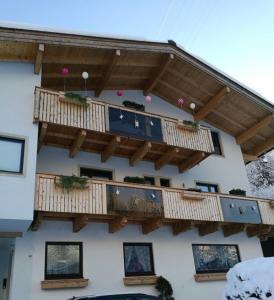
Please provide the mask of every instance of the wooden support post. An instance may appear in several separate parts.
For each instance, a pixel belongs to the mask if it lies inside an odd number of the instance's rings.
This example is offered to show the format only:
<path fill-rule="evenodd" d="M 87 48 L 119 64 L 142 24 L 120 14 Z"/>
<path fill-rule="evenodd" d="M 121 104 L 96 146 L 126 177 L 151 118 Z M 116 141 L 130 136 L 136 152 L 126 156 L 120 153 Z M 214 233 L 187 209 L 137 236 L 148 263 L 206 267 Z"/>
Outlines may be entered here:
<path fill-rule="evenodd" d="M 161 64 L 157 70 L 150 79 L 148 83 L 145 87 L 144 90 L 144 95 L 148 95 L 153 89 L 156 85 L 158 81 L 163 75 L 164 73 L 168 68 L 170 64 L 174 59 L 174 55 L 172 54 L 165 54 L 164 58 Z"/>
<path fill-rule="evenodd" d="M 42 223 L 43 217 L 43 213 L 39 212 L 35 215 L 35 216 L 31 226 L 31 230 L 33 231 L 37 231 L 40 227 Z"/>
<path fill-rule="evenodd" d="M 239 233 L 245 230 L 246 225 L 244 224 L 231 224 L 227 225 L 224 225 L 222 226 L 224 237 L 228 237 L 235 234 Z"/>
<path fill-rule="evenodd" d="M 109 233 L 114 233 L 121 229 L 127 225 L 128 221 L 126 217 L 117 217 L 119 218 L 115 218 L 115 219 L 110 221 L 109 224 Z"/>
<path fill-rule="evenodd" d="M 79 131 L 73 143 L 69 152 L 69 156 L 70 158 L 74 158 L 77 152 L 81 147 L 86 137 L 87 133 L 85 130 L 79 130 Z"/>
<path fill-rule="evenodd" d="M 262 235 L 264 236 L 268 234 L 269 234 L 270 230 L 271 230 L 271 226 L 267 225 L 263 225 L 262 224 L 258 225 L 253 225 L 247 226 L 246 231 L 247 236 L 250 237 L 258 236 Z"/>
<path fill-rule="evenodd" d="M 245 153 L 241 153 L 243 154 L 243 157 L 244 161 L 253 161 L 258 159 L 259 158 L 255 155 Z"/>
<path fill-rule="evenodd" d="M 40 130 L 38 141 L 38 154 L 43 144 L 44 138 L 45 138 L 48 127 L 48 124 L 46 123 L 42 123 Z"/>
<path fill-rule="evenodd" d="M 209 222 L 211 223 L 206 223 L 197 225 L 199 234 L 200 236 L 204 236 L 215 232 L 218 231 L 219 227 L 219 223 L 217 222 Z"/>
<path fill-rule="evenodd" d="M 106 147 L 102 153 L 101 156 L 101 162 L 106 162 L 109 158 L 114 153 L 116 149 L 119 145 L 121 141 L 121 138 L 119 136 L 115 136 Z"/>
<path fill-rule="evenodd" d="M 121 50 L 115 50 L 115 51 L 112 55 L 110 63 L 107 65 L 105 70 L 102 76 L 102 78 L 99 84 L 97 89 L 95 91 L 95 97 L 99 97 L 101 93 L 105 87 L 108 82 L 115 67 L 121 54 L 120 51 Z"/>
<path fill-rule="evenodd" d="M 44 49 L 44 44 L 39 44 L 38 46 L 36 55 L 34 65 L 34 74 L 39 74 L 41 69 L 43 59 Z"/>
<path fill-rule="evenodd" d="M 191 221 L 179 221 L 173 224 L 172 225 L 172 230 L 174 235 L 177 235 L 190 229 L 191 229 Z"/>
<path fill-rule="evenodd" d="M 194 120 L 197 121 L 204 119 L 206 116 L 208 114 L 213 110 L 228 93 L 230 93 L 230 89 L 228 87 L 224 87 L 201 108 L 194 116 Z"/>
<path fill-rule="evenodd" d="M 155 169 L 158 170 L 164 166 L 164 165 L 169 163 L 172 159 L 174 156 L 175 155 L 179 152 L 179 149 L 177 148 L 172 148 L 170 149 L 159 158 L 155 163 Z"/>
<path fill-rule="evenodd" d="M 84 226 L 88 224 L 88 217 L 85 215 L 81 215 L 77 216 L 77 217 L 73 219 L 73 232 L 79 232 Z"/>
<path fill-rule="evenodd" d="M 157 229 L 161 226 L 161 220 L 157 218 L 155 219 L 150 219 L 145 221 L 142 225 L 142 230 L 143 234 L 147 234 Z"/>
<path fill-rule="evenodd" d="M 205 153 L 203 152 L 198 152 L 192 156 L 185 162 L 178 166 L 180 174 L 181 173 L 193 167 L 197 164 L 205 157 Z"/>
<path fill-rule="evenodd" d="M 129 161 L 130 162 L 130 166 L 132 166 L 136 165 L 139 161 L 143 159 L 146 154 L 148 153 L 151 148 L 152 147 L 151 142 L 145 142 L 132 156 Z"/>
<path fill-rule="evenodd" d="M 241 144 L 253 137 L 253 136 L 257 134 L 257 132 L 267 126 L 272 122 L 273 122 L 274 115 L 272 114 L 270 115 L 269 115 L 264 118 L 249 128 L 236 137 L 236 142 L 239 144 Z"/>
<path fill-rule="evenodd" d="M 259 155 L 271 148 L 274 147 L 274 137 L 271 138 L 267 139 L 266 141 L 261 144 L 257 146 L 256 145 L 254 149 L 253 149 L 251 154 L 259 156 L 257 155 Z"/>

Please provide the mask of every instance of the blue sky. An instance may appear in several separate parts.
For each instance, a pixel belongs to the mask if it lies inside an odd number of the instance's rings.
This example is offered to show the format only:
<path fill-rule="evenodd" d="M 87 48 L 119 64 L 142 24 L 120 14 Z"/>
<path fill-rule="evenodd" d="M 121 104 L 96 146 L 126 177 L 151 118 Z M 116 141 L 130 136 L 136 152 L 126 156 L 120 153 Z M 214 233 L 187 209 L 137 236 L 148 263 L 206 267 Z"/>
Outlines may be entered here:
<path fill-rule="evenodd" d="M 274 103 L 274 0 L 140 0 L 80 0 L 76 1 L 68 0 L 23 0 L 0 0 L 0 22 L 15 22 L 43 26 L 60 29 L 83 31 L 87 33 L 125 36 L 165 41 L 169 39 L 173 39 L 188 51 L 204 59 L 214 66 L 230 75 L 258 92 L 269 100 Z"/>

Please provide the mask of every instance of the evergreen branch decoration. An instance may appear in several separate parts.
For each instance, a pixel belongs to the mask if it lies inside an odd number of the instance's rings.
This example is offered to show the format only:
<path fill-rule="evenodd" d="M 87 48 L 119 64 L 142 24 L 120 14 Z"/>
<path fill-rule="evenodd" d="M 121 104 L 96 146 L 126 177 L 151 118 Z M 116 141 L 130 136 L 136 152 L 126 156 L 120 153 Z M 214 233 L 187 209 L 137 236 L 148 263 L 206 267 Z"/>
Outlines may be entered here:
<path fill-rule="evenodd" d="M 86 98 L 81 96 L 81 95 L 71 92 L 66 92 L 64 96 L 71 101 L 77 103 L 75 104 L 79 104 L 85 107 L 89 106 L 88 105 L 87 100 Z"/>
<path fill-rule="evenodd" d="M 135 102 L 130 102 L 132 101 L 125 100 L 124 102 L 123 100 L 123 105 L 126 107 L 141 111 L 145 111 L 145 106 L 143 104 L 139 104 Z"/>
<path fill-rule="evenodd" d="M 127 176 L 124 178 L 124 182 L 135 183 L 141 184 L 145 184 L 145 179 L 141 177 L 135 176 L 137 177 L 131 176 Z"/>
<path fill-rule="evenodd" d="M 246 196 L 246 191 L 238 188 L 237 189 L 233 189 L 229 191 L 229 194 L 235 195 Z"/>
<path fill-rule="evenodd" d="M 66 176 L 63 175 L 59 176 L 58 181 L 56 181 L 56 186 L 57 186 L 67 192 L 69 192 L 74 189 L 80 189 L 82 190 L 87 188 L 88 187 L 87 185 L 88 179 L 83 177 L 79 177 L 75 175 L 70 176 Z"/>
<path fill-rule="evenodd" d="M 160 294 L 160 299 L 165 300 L 174 300 L 173 294 L 173 290 L 171 285 L 169 281 L 163 277 L 161 275 L 159 278 L 158 276 L 157 282 L 155 287 L 156 289 Z"/>
<path fill-rule="evenodd" d="M 193 130 L 198 131 L 200 128 L 199 124 L 197 123 L 199 122 L 195 122 L 188 120 L 183 120 L 183 124 L 185 125 L 193 128 Z"/>

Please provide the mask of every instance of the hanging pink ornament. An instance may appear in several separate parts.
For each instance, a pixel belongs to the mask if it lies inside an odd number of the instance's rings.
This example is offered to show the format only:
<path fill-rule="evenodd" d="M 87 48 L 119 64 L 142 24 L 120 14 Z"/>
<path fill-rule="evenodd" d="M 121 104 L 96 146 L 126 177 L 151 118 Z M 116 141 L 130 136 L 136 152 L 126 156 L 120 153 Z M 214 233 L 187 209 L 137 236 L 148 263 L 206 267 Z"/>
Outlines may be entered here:
<path fill-rule="evenodd" d="M 184 99 L 183 98 L 179 98 L 177 101 L 178 106 L 181 106 L 181 108 L 184 103 Z"/>
<path fill-rule="evenodd" d="M 151 103 L 152 99 L 152 97 L 148 95 L 145 97 L 145 101 L 148 103 Z"/>
<path fill-rule="evenodd" d="M 123 91 L 121 90 L 117 90 L 117 96 L 121 97 L 123 95 Z"/>
<path fill-rule="evenodd" d="M 64 68 L 63 67 L 61 72 L 63 76 L 65 76 L 69 74 L 69 69 L 65 67 Z"/>

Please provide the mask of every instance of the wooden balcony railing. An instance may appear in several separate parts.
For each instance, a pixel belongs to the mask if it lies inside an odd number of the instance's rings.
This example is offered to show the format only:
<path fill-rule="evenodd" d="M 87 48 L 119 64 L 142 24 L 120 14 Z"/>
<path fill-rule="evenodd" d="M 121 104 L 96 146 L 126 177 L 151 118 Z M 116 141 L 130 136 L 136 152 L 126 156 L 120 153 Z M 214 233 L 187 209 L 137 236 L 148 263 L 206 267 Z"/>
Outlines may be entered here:
<path fill-rule="evenodd" d="M 201 193 L 178 189 L 157 187 L 153 186 L 100 180 L 88 180 L 87 188 L 83 190 L 75 189 L 67 192 L 58 187 L 58 176 L 42 174 L 38 174 L 36 179 L 35 216 L 32 229 L 37 231 L 43 219 L 71 219 L 73 223 L 73 230 L 78 231 L 90 221 L 109 222 L 109 231 L 114 232 L 122 228 L 128 223 L 140 223 L 143 228 L 143 232 L 147 233 L 158 228 L 162 225 L 172 225 L 174 235 L 197 226 L 200 235 L 205 235 L 222 229 L 226 237 L 245 230 L 248 236 L 263 235 L 274 235 L 274 209 L 271 200 L 214 193 Z"/>
<path fill-rule="evenodd" d="M 67 148 L 70 149 L 70 156 L 74 157 L 79 150 L 101 153 L 103 163 L 112 155 L 129 158 L 130 164 L 134 165 L 141 160 L 147 160 L 155 163 L 155 168 L 158 169 L 167 164 L 172 164 L 178 166 L 180 173 L 194 166 L 209 155 L 214 151 L 210 130 L 202 125 L 198 131 L 191 131 L 179 126 L 177 120 L 149 113 L 136 111 L 128 108 L 109 104 L 88 98 L 86 107 L 68 102 L 64 100 L 64 94 L 40 88 L 36 88 L 35 92 L 34 115 L 34 121 L 40 123 L 38 151 L 42 145 L 48 145 Z M 126 116 L 120 119 L 117 115 L 117 111 Z M 136 120 L 138 120 L 140 126 L 134 126 Z"/>

